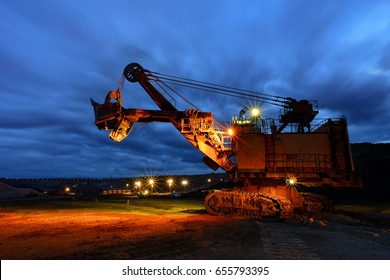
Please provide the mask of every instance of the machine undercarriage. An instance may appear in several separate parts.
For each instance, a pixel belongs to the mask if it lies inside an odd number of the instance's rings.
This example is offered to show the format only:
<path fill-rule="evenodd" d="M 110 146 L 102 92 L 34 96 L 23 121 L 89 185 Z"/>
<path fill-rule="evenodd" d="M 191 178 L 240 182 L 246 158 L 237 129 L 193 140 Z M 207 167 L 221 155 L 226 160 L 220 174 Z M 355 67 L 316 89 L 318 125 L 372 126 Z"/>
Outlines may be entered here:
<path fill-rule="evenodd" d="M 298 215 L 314 215 L 326 211 L 333 211 L 333 206 L 332 201 L 325 196 L 308 192 L 297 192 L 296 188 L 283 186 L 278 186 L 274 187 L 259 187 L 258 190 L 247 190 L 244 188 L 239 188 L 212 192 L 205 197 L 205 206 L 209 214 L 216 215 L 223 215 L 244 216 L 255 219 L 264 217 L 276 220 L 285 220 Z M 282 192 L 286 193 L 290 193 L 292 196 L 280 194 Z"/>

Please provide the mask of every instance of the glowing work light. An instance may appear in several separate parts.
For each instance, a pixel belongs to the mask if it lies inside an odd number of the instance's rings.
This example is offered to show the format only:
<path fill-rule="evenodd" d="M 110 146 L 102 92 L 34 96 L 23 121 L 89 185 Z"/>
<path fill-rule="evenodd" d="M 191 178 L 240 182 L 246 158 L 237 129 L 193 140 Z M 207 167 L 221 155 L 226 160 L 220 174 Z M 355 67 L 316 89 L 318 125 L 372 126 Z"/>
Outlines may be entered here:
<path fill-rule="evenodd" d="M 254 107 L 253 109 L 252 107 L 251 113 L 252 117 L 259 117 L 260 115 L 260 110 L 258 108 Z"/>

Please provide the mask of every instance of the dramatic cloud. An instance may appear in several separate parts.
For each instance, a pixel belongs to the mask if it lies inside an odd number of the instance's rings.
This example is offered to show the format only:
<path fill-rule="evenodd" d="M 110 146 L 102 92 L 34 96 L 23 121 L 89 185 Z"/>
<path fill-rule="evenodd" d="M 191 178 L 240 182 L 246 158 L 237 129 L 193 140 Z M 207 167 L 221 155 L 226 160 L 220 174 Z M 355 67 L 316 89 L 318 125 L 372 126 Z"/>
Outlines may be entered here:
<path fill-rule="evenodd" d="M 348 120 L 351 142 L 390 142 L 390 60 L 390 3 L 386 1 L 275 1 L 89 1 L 38 1 L 4 0 L 0 4 L 2 42 L 0 46 L 0 114 L 0 177 L 107 177 L 138 176 L 144 173 L 201 173 L 210 171 L 201 161 L 202 156 L 169 124 L 137 125 L 127 139 L 120 143 L 111 142 L 105 131 L 98 131 L 93 124 L 94 116 L 89 101 L 90 96 L 101 102 L 108 91 L 116 88 L 123 69 L 129 62 L 137 62 L 150 70 L 182 77 L 288 97 L 319 100 L 320 116 L 325 118 L 345 116 Z M 212 111 L 217 119 L 228 122 L 245 105 L 246 101 L 186 89 L 176 88 L 203 111 Z M 124 106 L 130 108 L 157 109 L 155 105 L 140 86 L 125 82 L 123 94 Z M 263 110 L 268 117 L 275 117 L 278 109 L 266 105 Z M 177 99 L 179 110 L 191 107 Z"/>

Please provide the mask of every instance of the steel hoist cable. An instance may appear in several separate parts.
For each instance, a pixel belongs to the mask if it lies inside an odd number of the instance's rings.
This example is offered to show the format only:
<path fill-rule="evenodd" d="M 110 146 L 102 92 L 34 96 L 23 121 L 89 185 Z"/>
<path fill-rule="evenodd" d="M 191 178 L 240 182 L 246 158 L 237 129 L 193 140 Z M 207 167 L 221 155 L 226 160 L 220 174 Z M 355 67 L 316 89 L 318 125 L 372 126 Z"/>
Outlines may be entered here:
<path fill-rule="evenodd" d="M 190 79 L 177 77 L 171 75 L 163 74 L 156 72 L 149 72 L 154 74 L 149 78 L 154 79 L 164 80 L 166 83 L 185 87 L 218 94 L 228 96 L 256 101 L 260 101 L 266 103 L 283 107 L 285 107 L 288 102 L 287 98 L 279 96 L 275 96 L 263 93 L 247 90 L 240 89 L 232 87 L 224 86 L 212 83 L 198 81 Z"/>
<path fill-rule="evenodd" d="M 167 91 L 163 86 L 164 86 L 181 98 L 189 104 L 196 109 L 197 109 L 200 111 L 199 107 L 192 103 L 191 101 L 181 94 L 168 85 L 167 86 L 167 82 L 162 81 L 160 76 L 159 78 L 158 76 L 151 74 L 148 75 L 149 80 L 152 80 L 156 82 L 160 88 L 164 90 L 169 96 L 173 98 Z"/>

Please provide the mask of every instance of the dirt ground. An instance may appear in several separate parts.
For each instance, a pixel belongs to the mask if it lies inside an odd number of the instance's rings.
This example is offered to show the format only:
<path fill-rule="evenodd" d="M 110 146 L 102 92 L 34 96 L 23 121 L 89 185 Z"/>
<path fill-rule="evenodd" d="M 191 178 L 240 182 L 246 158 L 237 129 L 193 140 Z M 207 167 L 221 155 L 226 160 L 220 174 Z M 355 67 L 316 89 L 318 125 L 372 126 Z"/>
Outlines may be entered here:
<path fill-rule="evenodd" d="M 127 201 L 101 202 L 49 201 L 43 200 L 32 202 L 0 202 L 0 259 L 130 259 L 375 259 L 390 259 L 390 224 L 372 223 L 341 213 L 352 213 L 353 208 L 345 206 L 348 211 L 325 215 L 316 219 L 293 219 L 282 223 L 265 221 L 256 221 L 235 217 L 211 216 L 206 213 L 201 201 L 167 199 L 163 200 L 139 200 L 133 199 Z"/>

